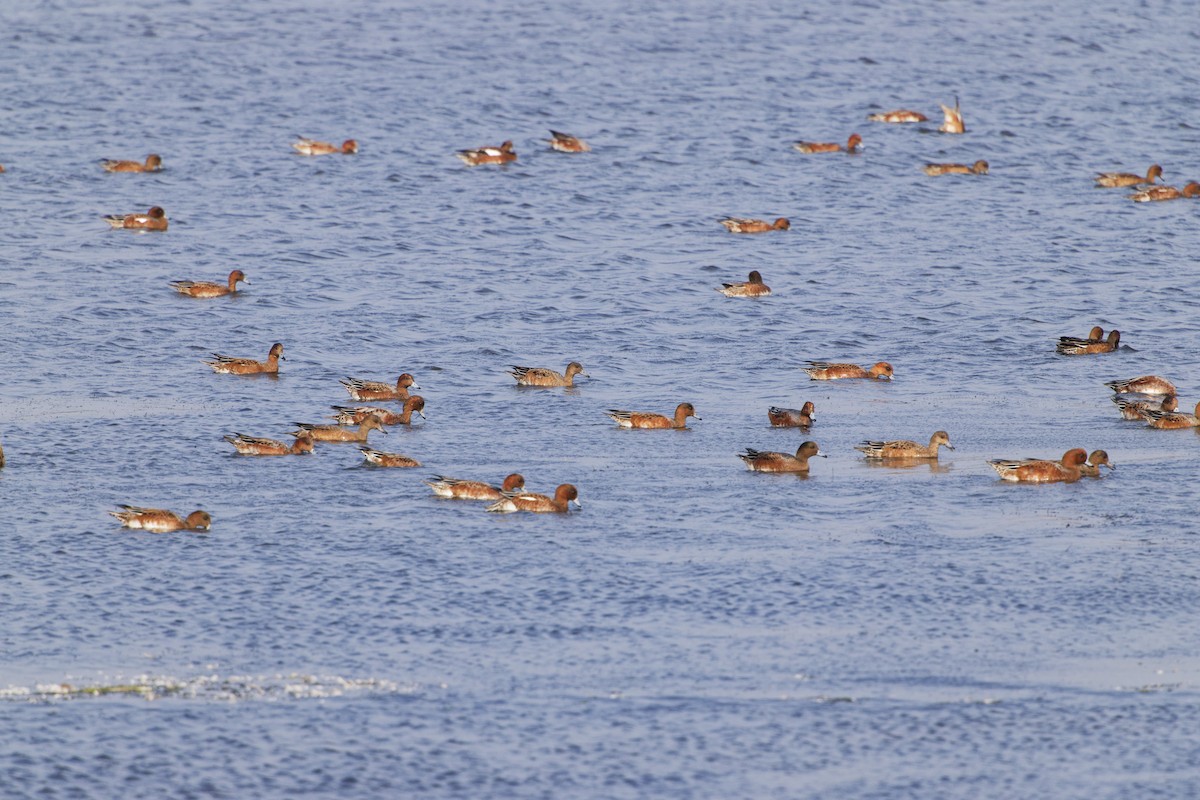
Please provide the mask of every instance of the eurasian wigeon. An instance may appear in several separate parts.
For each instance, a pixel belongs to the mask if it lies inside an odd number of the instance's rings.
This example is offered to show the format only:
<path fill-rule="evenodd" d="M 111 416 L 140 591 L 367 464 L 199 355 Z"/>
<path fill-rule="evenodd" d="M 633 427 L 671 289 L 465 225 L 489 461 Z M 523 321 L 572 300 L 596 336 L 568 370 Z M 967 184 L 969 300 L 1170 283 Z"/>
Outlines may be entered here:
<path fill-rule="evenodd" d="M 1102 327 L 1098 325 L 1092 328 L 1086 337 L 1059 336 L 1059 342 L 1098 342 L 1104 340 L 1104 332 Z"/>
<path fill-rule="evenodd" d="M 926 174 L 932 176 L 951 174 L 972 174 L 985 175 L 989 173 L 989 166 L 986 160 L 978 160 L 971 165 L 956 163 L 926 163 L 921 170 Z"/>
<path fill-rule="evenodd" d="M 777 407 L 769 407 L 768 412 L 769 423 L 774 427 L 792 427 L 809 428 L 815 418 L 815 405 L 810 401 L 806 401 L 800 410 Z"/>
<path fill-rule="evenodd" d="M 162 208 L 158 206 L 153 206 L 144 214 L 139 213 L 120 215 L 110 215 L 103 217 L 113 229 L 122 229 L 166 231 L 168 227 L 168 221 Z"/>
<path fill-rule="evenodd" d="M 366 406 L 350 407 L 338 405 L 331 406 L 338 413 L 332 418 L 340 425 L 357 425 L 362 423 L 367 417 L 372 416 L 378 418 L 384 425 L 410 425 L 412 421 L 412 416 L 414 412 L 425 418 L 424 409 L 426 404 L 422 396 L 414 395 L 405 400 L 402 413 L 397 413 L 384 408 Z"/>
<path fill-rule="evenodd" d="M 575 375 L 589 377 L 579 362 L 572 362 L 567 365 L 564 374 L 547 368 L 518 366 L 513 364 L 509 373 L 516 381 L 518 386 L 543 387 L 573 387 Z"/>
<path fill-rule="evenodd" d="M 248 358 L 231 357 L 215 353 L 213 355 L 214 360 L 201 362 L 210 366 L 215 373 L 244 375 L 251 374 L 278 374 L 278 361 L 286 360 L 283 356 L 283 344 L 275 343 L 271 347 L 266 361 L 259 361 Z"/>
<path fill-rule="evenodd" d="M 898 440 L 888 441 L 866 440 L 853 448 L 864 453 L 865 457 L 871 459 L 895 460 L 926 459 L 937 459 L 939 446 L 944 446 L 951 450 L 955 449 L 951 443 L 947 432 L 939 430 L 933 433 L 927 446 L 908 440 Z"/>
<path fill-rule="evenodd" d="M 243 271 L 239 269 L 235 269 L 229 274 L 227 284 L 222 284 L 214 282 L 182 280 L 173 281 L 169 284 L 179 293 L 198 298 L 211 298 L 236 293 L 238 282 L 250 284 Z"/>
<path fill-rule="evenodd" d="M 1149 426 L 1160 429 L 1176 429 L 1200 427 L 1200 403 L 1197 403 L 1193 413 L 1187 413 L 1178 411 L 1156 410 L 1151 409 L 1146 411 L 1144 416 Z"/>
<path fill-rule="evenodd" d="M 421 389 L 415 382 L 414 377 L 409 373 L 401 373 L 398 378 L 395 386 L 382 382 L 370 381 L 349 377 L 339 382 L 345 387 L 352 399 L 360 401 L 403 401 L 410 398 L 408 388 Z"/>
<path fill-rule="evenodd" d="M 197 510 L 188 515 L 186 519 L 168 510 L 143 508 L 120 504 L 121 511 L 109 511 L 108 513 L 120 520 L 123 526 L 128 528 L 145 530 L 156 533 L 180 531 L 209 531 L 211 524 L 211 516 L 205 511 Z"/>
<path fill-rule="evenodd" d="M 132 160 L 125 160 L 103 159 L 100 164 L 104 170 L 110 172 L 156 172 L 162 170 L 162 158 L 156 154 L 149 154 L 146 158 L 144 163 Z"/>
<path fill-rule="evenodd" d="M 1147 184 L 1154 184 L 1156 179 L 1162 178 L 1162 167 L 1155 164 L 1150 166 L 1145 177 L 1130 173 L 1120 172 L 1098 173 L 1095 179 L 1096 186 L 1104 188 L 1114 188 L 1136 186 Z"/>
<path fill-rule="evenodd" d="M 720 224 L 724 226 L 729 232 L 742 234 L 761 233 L 777 230 L 790 230 L 790 223 L 788 219 L 783 217 L 778 218 L 772 223 L 757 219 L 726 217 L 719 220 Z"/>
<path fill-rule="evenodd" d="M 821 457 L 826 457 L 815 442 L 808 441 L 801 444 L 794 456 L 785 453 L 765 451 L 760 451 L 750 448 L 746 448 L 745 452 L 737 455 L 743 460 L 751 471 L 768 472 L 807 473 L 809 469 L 809 459 L 814 456 Z"/>
<path fill-rule="evenodd" d="M 961 134 L 965 132 L 965 127 L 961 112 L 958 98 L 956 96 L 955 101 L 955 107 L 951 108 L 945 105 L 940 104 L 944 115 L 944 119 L 943 124 L 939 127 L 939 131 L 944 133 Z"/>
<path fill-rule="evenodd" d="M 403 454 L 382 452 L 368 447 L 358 448 L 367 462 L 375 466 L 386 467 L 409 468 L 423 466 L 420 462 Z"/>
<path fill-rule="evenodd" d="M 329 442 L 367 442 L 370 431 L 377 430 L 384 435 L 388 433 L 380 419 L 374 416 L 367 416 L 356 427 L 322 424 L 293 423 L 299 430 L 291 434 L 297 436 L 307 432 L 314 440 Z"/>
<path fill-rule="evenodd" d="M 1119 348 L 1120 334 L 1119 330 L 1111 330 L 1105 339 L 1094 340 L 1069 337 L 1061 337 L 1056 345 L 1056 353 L 1066 355 L 1095 354 L 1113 352 Z"/>
<path fill-rule="evenodd" d="M 290 446 L 278 440 L 249 436 L 236 432 L 231 435 L 225 435 L 223 439 L 233 445 L 239 454 L 254 456 L 275 456 L 309 454 L 314 452 L 314 438 L 305 431 L 295 435 L 295 440 Z"/>
<path fill-rule="evenodd" d="M 686 420 L 689 416 L 699 420 L 692 403 L 684 402 L 679 404 L 675 410 L 673 418 L 654 413 L 609 409 L 607 413 L 621 428 L 654 429 L 686 429 Z"/>
<path fill-rule="evenodd" d="M 557 487 L 553 498 L 541 494 L 523 493 L 503 497 L 485 509 L 489 512 L 508 513 L 520 511 L 538 513 L 566 513 L 569 509 L 569 504 L 573 502 L 577 507 L 582 508 L 578 495 L 578 489 L 573 484 L 562 484 Z"/>
<path fill-rule="evenodd" d="M 1118 394 L 1173 395 L 1177 393 L 1176 388 L 1170 381 L 1162 377 L 1154 375 L 1146 375 L 1130 379 L 1110 381 L 1104 384 Z"/>
<path fill-rule="evenodd" d="M 1111 397 L 1112 402 L 1117 405 L 1124 419 L 1136 421 L 1146 421 L 1146 411 L 1160 411 L 1172 412 L 1177 409 L 1177 398 L 1174 394 L 1164 395 L 1161 401 L 1130 400 L 1117 395 Z"/>
<path fill-rule="evenodd" d="M 473 166 L 485 164 L 503 164 L 517 160 L 517 155 L 513 149 L 513 142 L 506 140 L 498 147 L 487 146 L 457 151 L 456 156 L 469 166 Z"/>
<path fill-rule="evenodd" d="M 928 118 L 922 113 L 905 109 L 898 109 L 889 112 L 875 113 L 869 114 L 867 118 L 870 121 L 889 123 L 914 123 L 927 121 Z"/>
<path fill-rule="evenodd" d="M 291 145 L 300 155 L 311 156 L 339 153 L 344 154 L 356 154 L 358 150 L 357 140 L 351 139 L 345 140 L 340 147 L 328 142 L 318 141 L 299 136 L 297 141 Z"/>
<path fill-rule="evenodd" d="M 574 153 L 589 152 L 591 148 L 586 142 L 572 135 L 565 133 L 551 130 L 552 137 L 548 142 L 551 148 L 559 152 Z"/>
<path fill-rule="evenodd" d="M 480 481 L 454 479 L 439 475 L 423 482 L 433 490 L 436 496 L 455 499 L 497 501 L 508 495 L 520 493 L 526 484 L 523 476 L 518 473 L 512 473 L 506 477 L 499 487 Z"/>
<path fill-rule="evenodd" d="M 723 283 L 722 288 L 716 289 L 727 297 L 761 297 L 771 295 L 771 289 L 765 285 L 759 270 L 750 271 L 747 282 L 731 283 Z"/>
<path fill-rule="evenodd" d="M 1081 467 L 1087 462 L 1088 454 L 1083 448 L 1075 448 L 1067 451 L 1059 461 L 1035 459 L 1011 460 L 991 460 L 987 462 L 999 475 L 1002 480 L 1017 482 L 1074 482 L 1082 476 Z"/>
<path fill-rule="evenodd" d="M 831 380 L 851 378 L 861 378 L 887 380 L 891 380 L 894 375 L 893 366 L 886 362 L 878 362 L 868 369 L 849 363 L 835 363 L 820 361 L 806 361 L 810 366 L 802 369 L 809 375 L 812 380 Z"/>
<path fill-rule="evenodd" d="M 1116 465 L 1111 462 L 1106 451 L 1097 449 L 1089 455 L 1087 463 L 1080 467 L 1080 471 L 1083 476 L 1098 478 L 1100 477 L 1100 467 L 1106 466 L 1111 470 L 1115 470 Z"/>
<path fill-rule="evenodd" d="M 803 153 L 845 152 L 850 153 L 856 152 L 862 146 L 862 139 L 859 134 L 855 133 L 849 136 L 846 146 L 835 143 L 800 141 L 793 143 L 793 147 Z"/>
<path fill-rule="evenodd" d="M 1172 200 L 1200 196 L 1200 183 L 1193 181 L 1184 186 L 1183 190 L 1170 186 L 1157 186 L 1129 195 L 1129 199 L 1135 202 L 1148 202 Z"/>

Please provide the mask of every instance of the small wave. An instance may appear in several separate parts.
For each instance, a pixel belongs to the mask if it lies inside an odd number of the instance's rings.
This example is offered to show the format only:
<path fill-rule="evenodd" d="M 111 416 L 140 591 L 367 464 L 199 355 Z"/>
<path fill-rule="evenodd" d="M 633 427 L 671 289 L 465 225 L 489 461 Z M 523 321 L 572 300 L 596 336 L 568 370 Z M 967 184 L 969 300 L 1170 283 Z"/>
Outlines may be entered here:
<path fill-rule="evenodd" d="M 126 678 L 118 677 L 110 681 L 81 684 L 68 683 L 38 684 L 31 687 L 11 686 L 0 690 L 0 701 L 38 703 L 115 696 L 129 696 L 147 700 L 175 698 L 193 700 L 230 702 L 241 701 L 273 701 L 319 699 L 366 694 L 413 694 L 418 688 L 414 685 L 402 685 L 392 681 L 374 678 L 352 678 L 291 673 L 265 676 L 224 676 L 212 674 L 188 678 L 142 675 Z"/>

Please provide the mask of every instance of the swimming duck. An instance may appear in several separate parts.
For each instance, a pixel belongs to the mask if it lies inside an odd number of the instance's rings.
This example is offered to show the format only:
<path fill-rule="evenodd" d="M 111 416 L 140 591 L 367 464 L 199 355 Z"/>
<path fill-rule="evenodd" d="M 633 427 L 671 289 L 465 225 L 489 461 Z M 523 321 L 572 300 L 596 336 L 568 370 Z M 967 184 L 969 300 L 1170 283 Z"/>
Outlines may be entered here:
<path fill-rule="evenodd" d="M 789 220 L 783 217 L 777 218 L 773 223 L 769 223 L 764 220 L 732 217 L 725 217 L 718 221 L 730 232 L 746 234 L 753 233 L 761 233 L 776 230 L 787 230 L 791 227 Z"/>
<path fill-rule="evenodd" d="M 992 460 L 987 462 L 999 475 L 1002 480 L 1016 482 L 1072 482 L 1078 480 L 1082 474 L 1081 467 L 1086 463 L 1088 456 L 1087 452 L 1081 448 L 1075 448 L 1067 451 L 1059 461 L 1036 459 L 1010 460 Z"/>
<path fill-rule="evenodd" d="M 250 358 L 231 357 L 215 353 L 213 355 L 214 360 L 201 362 L 210 366 L 215 373 L 230 374 L 278 374 L 278 360 L 286 360 L 283 356 L 283 344 L 275 343 L 271 347 L 266 361 L 261 362 Z"/>
<path fill-rule="evenodd" d="M 689 416 L 699 420 L 691 403 L 684 402 L 677 405 L 673 419 L 657 413 L 637 412 L 613 409 L 608 409 L 607 413 L 621 428 L 654 429 L 681 429 L 686 428 L 686 420 Z"/>
<path fill-rule="evenodd" d="M 1162 167 L 1155 164 L 1150 166 L 1145 177 L 1130 173 L 1120 172 L 1098 173 L 1094 180 L 1097 187 L 1110 188 L 1137 186 L 1147 184 L 1154 184 L 1156 179 L 1161 178 L 1162 174 Z"/>
<path fill-rule="evenodd" d="M 819 447 L 815 442 L 807 441 L 800 446 L 794 456 L 784 453 L 768 451 L 760 451 L 750 448 L 746 448 L 744 453 L 737 454 L 739 458 L 743 460 L 751 471 L 768 472 L 794 472 L 807 473 L 809 469 L 809 458 L 814 457 L 827 457 L 824 453 L 820 452 Z"/>
<path fill-rule="evenodd" d="M 761 274 L 756 270 L 749 273 L 747 282 L 736 283 L 723 283 L 723 288 L 716 289 L 727 297 L 763 297 L 771 294 L 770 288 L 764 284 Z"/>
<path fill-rule="evenodd" d="M 458 151 L 455 155 L 470 167 L 483 164 L 503 164 L 517 160 L 517 155 L 513 149 L 513 143 L 507 140 L 498 147 L 487 146 L 483 147 Z"/>
<path fill-rule="evenodd" d="M 104 170 L 110 172 L 156 172 L 162 170 L 162 158 L 156 154 L 151 154 L 146 157 L 145 163 L 131 160 L 123 160 L 105 159 L 101 161 L 101 165 Z"/>
<path fill-rule="evenodd" d="M 843 152 L 852 153 L 857 152 L 861 147 L 863 141 L 859 134 L 855 133 L 849 136 L 846 146 L 835 143 L 831 143 L 800 141 L 793 143 L 793 147 L 803 153 L 810 153 Z"/>
<path fill-rule="evenodd" d="M 359 149 L 355 139 L 347 139 L 339 146 L 326 142 L 314 140 L 303 137 L 298 137 L 298 141 L 291 145 L 300 155 L 311 156 L 340 153 L 341 154 L 356 154 Z"/>
<path fill-rule="evenodd" d="M 552 137 L 548 142 L 551 148 L 559 152 L 574 153 L 588 152 L 592 149 L 586 142 L 572 135 L 552 130 L 550 130 Z"/>
<path fill-rule="evenodd" d="M 868 369 L 864 369 L 856 364 L 846 363 L 835 363 L 820 361 L 806 361 L 810 366 L 802 369 L 809 375 L 812 380 L 831 380 L 851 378 L 863 378 L 887 380 L 891 380 L 894 374 L 893 367 L 887 362 L 878 362 Z"/>
<path fill-rule="evenodd" d="M 928 446 L 918 444 L 917 442 L 906 440 L 881 441 L 875 440 L 865 440 L 854 448 L 864 453 L 866 458 L 887 460 L 914 459 L 937 459 L 939 446 L 944 446 L 951 450 L 955 449 L 951 443 L 947 432 L 939 430 L 932 434 Z"/>
<path fill-rule="evenodd" d="M 118 506 L 122 510 L 107 512 L 119 520 L 125 528 L 145 530 L 156 533 L 180 531 L 209 531 L 211 524 L 211 516 L 205 511 L 197 510 L 188 515 L 186 519 L 171 511 L 160 509 L 142 508 L 123 504 Z"/>
<path fill-rule="evenodd" d="M 227 285 L 213 282 L 180 280 L 171 282 L 170 285 L 179 293 L 198 298 L 208 298 L 222 296 L 235 293 L 237 289 L 236 284 L 240 282 L 249 283 L 243 271 L 235 268 L 228 276 Z"/>
<path fill-rule="evenodd" d="M 589 377 L 579 362 L 572 362 L 567 365 L 564 374 L 550 369 L 537 367 L 528 367 L 512 365 L 509 373 L 517 382 L 518 386 L 547 387 L 573 387 L 575 375 Z"/>
<path fill-rule="evenodd" d="M 567 513 L 569 509 L 569 504 L 574 503 L 577 507 L 582 508 L 578 495 L 578 489 L 573 484 L 562 484 L 557 487 L 553 498 L 541 494 L 523 493 L 504 497 L 486 508 L 487 512 L 508 513 L 521 511 L 536 513 Z"/>
<path fill-rule="evenodd" d="M 109 215 L 104 217 L 112 229 L 122 229 L 166 231 L 169 224 L 164 211 L 161 207 L 153 206 L 144 214 L 137 213 L 120 215 Z"/>

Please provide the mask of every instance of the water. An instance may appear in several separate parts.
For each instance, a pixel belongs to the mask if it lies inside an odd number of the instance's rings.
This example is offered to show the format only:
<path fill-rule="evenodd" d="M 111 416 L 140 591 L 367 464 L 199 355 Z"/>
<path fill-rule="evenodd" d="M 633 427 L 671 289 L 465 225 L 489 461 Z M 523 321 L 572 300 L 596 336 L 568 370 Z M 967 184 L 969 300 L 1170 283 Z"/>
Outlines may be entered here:
<path fill-rule="evenodd" d="M 1174 377 L 1185 409 L 1196 399 L 1197 205 L 1185 201 L 1139 206 L 1091 185 L 1091 172 L 1161 165 L 1173 186 L 1197 176 L 1198 22 L 1187 5 L 917 3 L 808 8 L 787 4 L 171 4 L 151 10 L 94 2 L 4 9 L 0 67 L 7 77 L 0 205 L 14 223 L 0 243 L 0 428 L 9 465 L 0 475 L 0 795 L 6 797 L 1177 797 L 1197 795 L 1200 663 L 1193 480 L 1200 458 L 1194 431 L 1158 432 L 1119 419 L 1103 382 L 1152 372 Z M 424 470 L 367 469 L 353 445 L 325 445 L 310 458 L 238 459 L 220 436 L 234 431 L 275 438 L 347 401 L 339 377 L 391 378 L 414 372 L 430 418 L 371 443 L 422 459 Z M 585 509 L 568 517 L 501 516 L 431 497 L 419 479 L 433 473 L 497 481 L 515 469 L 538 491 L 575 482 Z M 1041 487 L 1001 485 L 986 458 L 1058 455 L 1073 446 L 1107 449 L 1119 469 L 1102 480 Z M 851 449 L 862 438 L 923 438 L 942 427 L 958 446 L 937 468 L 881 469 Z M 105 512 L 119 502 L 213 513 L 212 533 L 159 536 L 123 531 Z M 807 437 L 829 454 L 807 480 L 747 473 L 734 455 L 743 448 L 792 450 Z M 809 383 L 799 369 L 806 358 L 894 363 L 895 383 Z M 684 432 L 618 431 L 602 412 L 609 407 L 668 412 L 687 399 L 703 419 Z M 287 347 L 279 379 L 216 376 L 198 362 L 213 352 L 262 358 L 275 340 Z M 515 390 L 507 364 L 561 367 L 573 359 L 591 374 L 574 392 Z M 1119 354 L 1071 359 L 1053 355 L 1053 340 L 1097 325 L 1123 331 Z M 173 294 L 170 279 L 221 279 L 236 266 L 252 281 L 241 296 L 201 302 Z M 107 231 L 101 217 L 159 205 L 172 223 L 161 236 Z M 465 168 L 453 151 L 511 138 L 521 159 L 508 168 Z M 360 155 L 303 159 L 288 152 L 293 135 L 360 142 Z M 737 238 L 715 224 L 721 215 L 792 218 L 788 232 Z M 817 403 L 812 436 L 767 427 L 766 407 Z M 712 289 L 758 268 L 776 294 L 762 302 L 725 299 Z M 105 175 L 96 161 L 156 153 L 167 167 L 157 175 Z M 867 141 L 863 155 L 802 156 L 794 139 L 842 141 L 856 131 Z M 989 177 L 924 177 L 922 162 L 989 160 Z M 934 118 L 922 127 L 866 123 L 869 111 L 916 107 Z M 937 105 L 958 95 L 969 133 L 936 135 Z M 544 148 L 549 127 L 587 138 L 594 152 L 570 157 Z"/>

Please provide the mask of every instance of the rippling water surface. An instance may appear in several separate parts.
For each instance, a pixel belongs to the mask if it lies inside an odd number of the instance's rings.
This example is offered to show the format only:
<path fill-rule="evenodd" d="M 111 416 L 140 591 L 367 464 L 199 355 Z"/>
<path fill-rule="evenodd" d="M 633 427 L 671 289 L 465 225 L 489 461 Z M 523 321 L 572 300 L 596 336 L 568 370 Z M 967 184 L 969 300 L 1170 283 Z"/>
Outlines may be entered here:
<path fill-rule="evenodd" d="M 10 223 L 0 245 L 0 430 L 9 465 L 0 474 L 0 795 L 17 798 L 306 797 L 1004 797 L 1173 798 L 1200 795 L 1200 598 L 1194 485 L 1200 450 L 1195 431 L 1156 431 L 1118 418 L 1103 382 L 1155 372 L 1175 378 L 1186 409 L 1197 399 L 1198 205 L 1187 201 L 1140 206 L 1091 185 L 1091 172 L 1161 165 L 1173 186 L 1200 177 L 1200 20 L 1188 3 L 588 3 L 172 3 L 146 7 L 104 2 L 10 4 L 0 14 L 3 128 L 0 204 Z M 371 441 L 425 462 L 419 471 L 366 468 L 353 445 L 320 445 L 311 458 L 241 459 L 220 437 L 234 431 L 276 438 L 347 400 L 339 377 L 391 378 L 416 375 L 429 419 Z M 434 473 L 496 481 L 516 470 L 539 492 L 575 482 L 585 507 L 573 515 L 486 515 L 479 504 L 434 500 L 420 479 Z M 986 458 L 1058 455 L 1074 446 L 1106 449 L 1119 468 L 1099 481 L 1035 487 L 1000 484 Z M 944 427 L 958 446 L 935 467 L 875 468 L 851 449 L 862 438 L 925 438 Z M 212 533 L 159 536 L 121 530 L 105 512 L 118 502 L 212 512 Z M 748 473 L 734 455 L 744 447 L 792 451 L 810 437 L 828 454 L 806 479 Z M 608 407 L 667 411 L 687 399 L 702 418 L 685 431 L 618 431 L 603 413 Z M 895 382 L 809 383 L 803 360 L 891 361 Z M 278 379 L 215 375 L 199 362 L 213 351 L 261 358 L 275 340 L 287 348 Z M 506 365 L 562 366 L 573 359 L 591 374 L 573 391 L 518 391 Z M 1097 325 L 1123 332 L 1118 354 L 1071 359 L 1054 355 L 1053 340 Z M 170 279 L 220 279 L 239 266 L 252 281 L 238 297 L 199 301 L 174 294 Z M 172 224 L 164 235 L 108 231 L 100 216 L 164 206 Z M 453 151 L 512 138 L 521 159 L 507 168 L 465 168 Z M 738 238 L 715 224 L 722 214 L 792 219 L 791 231 Z M 287 146 L 295 135 L 360 141 L 358 156 L 295 157 Z M 727 300 L 712 289 L 758 268 L 775 293 L 763 301 Z M 812 434 L 768 428 L 766 407 L 817 404 Z M 167 169 L 154 175 L 104 174 L 97 161 L 161 153 Z M 862 155 L 804 156 L 789 147 L 795 139 L 841 141 L 862 133 Z M 920 163 L 988 159 L 991 175 L 926 178 Z M 549 127 L 586 137 L 594 152 L 572 157 L 545 148 Z M 938 135 L 938 104 L 961 98 L 968 134 Z M 866 122 L 867 112 L 919 108 L 934 121 L 905 127 Z"/>

